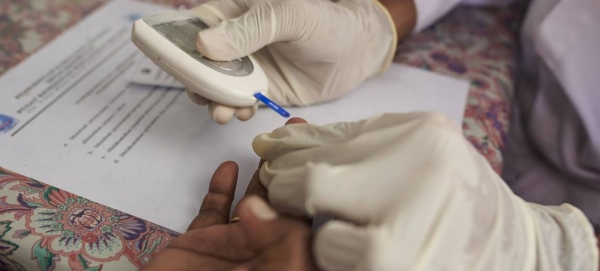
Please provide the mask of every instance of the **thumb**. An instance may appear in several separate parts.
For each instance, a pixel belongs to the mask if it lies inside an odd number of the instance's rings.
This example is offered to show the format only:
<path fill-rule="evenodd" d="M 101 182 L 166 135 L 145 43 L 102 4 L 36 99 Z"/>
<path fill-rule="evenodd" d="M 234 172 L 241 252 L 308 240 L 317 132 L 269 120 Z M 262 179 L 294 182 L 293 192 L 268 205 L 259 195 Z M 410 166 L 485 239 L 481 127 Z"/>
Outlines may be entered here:
<path fill-rule="evenodd" d="M 236 0 L 211 0 L 193 8 L 189 10 L 200 18 L 203 22 L 210 26 L 214 26 L 223 21 L 231 18 L 235 18 L 243 14 L 247 9 L 247 8 L 240 6 Z"/>
<path fill-rule="evenodd" d="M 315 260 L 319 268 L 326 271 L 349 270 L 366 270 L 366 266 L 360 266 L 365 264 L 365 260 L 368 247 L 369 234 L 368 230 L 349 223 L 336 220 L 333 220 L 325 224 L 317 233 L 313 242 L 313 251 Z"/>
<path fill-rule="evenodd" d="M 251 195 L 244 198 L 239 204 L 239 212 L 240 222 L 249 239 L 251 246 L 258 249 L 267 247 L 278 239 L 282 234 L 276 225 L 281 219 L 277 213 L 263 200 L 259 196 Z"/>
<path fill-rule="evenodd" d="M 263 4 L 257 5 L 241 16 L 236 18 L 224 21 L 212 28 L 201 31 L 198 34 L 196 42 L 196 49 L 202 54 L 211 59 L 219 61 L 229 61 L 250 55 L 265 46 L 274 42 L 291 40 L 295 38 L 298 26 L 297 21 L 293 19 L 294 23 L 288 23 L 292 17 L 298 17 L 300 10 L 290 6 L 287 2 L 277 3 L 266 2 Z"/>
<path fill-rule="evenodd" d="M 264 200 L 259 197 L 254 195 L 250 195 L 245 197 L 239 204 L 239 215 L 241 224 L 248 237 L 249 243 L 254 248 L 260 250 L 269 247 L 276 242 L 281 241 L 282 237 L 292 232 L 304 227 L 308 229 L 302 222 L 279 216 Z"/>

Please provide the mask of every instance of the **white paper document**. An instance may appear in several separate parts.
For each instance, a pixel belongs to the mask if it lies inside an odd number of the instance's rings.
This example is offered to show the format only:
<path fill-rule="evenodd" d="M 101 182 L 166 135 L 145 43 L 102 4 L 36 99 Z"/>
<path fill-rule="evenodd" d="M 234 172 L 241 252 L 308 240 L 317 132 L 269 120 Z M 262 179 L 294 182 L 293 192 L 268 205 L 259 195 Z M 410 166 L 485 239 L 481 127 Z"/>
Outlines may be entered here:
<path fill-rule="evenodd" d="M 252 139 L 260 133 L 269 132 L 285 123 L 285 119 L 267 108 L 262 108 L 250 121 L 242 122 L 235 120 L 224 126 L 213 122 L 206 109 L 191 102 L 183 90 L 164 87 L 130 84 L 130 76 L 144 57 L 130 41 L 132 22 L 140 16 L 158 12 L 167 8 L 138 2 L 116 0 L 105 5 L 0 78 L 0 166 L 180 232 L 184 231 L 197 213 L 212 174 L 221 161 L 232 160 L 241 165 L 236 200 L 240 198 L 259 161 L 251 147 Z M 445 114 L 457 123 L 461 124 L 468 88 L 467 82 L 400 65 L 392 65 L 388 72 L 365 83 L 348 95 L 333 102 L 305 108 L 287 108 L 291 114 L 317 124 L 358 120 L 383 112 L 435 111 Z"/>
<path fill-rule="evenodd" d="M 146 85 L 157 86 L 169 87 L 181 89 L 184 89 L 184 86 L 170 76 L 164 71 L 157 66 L 148 58 L 140 58 L 136 63 L 135 67 L 131 70 L 129 77 L 129 81 L 133 83 Z"/>

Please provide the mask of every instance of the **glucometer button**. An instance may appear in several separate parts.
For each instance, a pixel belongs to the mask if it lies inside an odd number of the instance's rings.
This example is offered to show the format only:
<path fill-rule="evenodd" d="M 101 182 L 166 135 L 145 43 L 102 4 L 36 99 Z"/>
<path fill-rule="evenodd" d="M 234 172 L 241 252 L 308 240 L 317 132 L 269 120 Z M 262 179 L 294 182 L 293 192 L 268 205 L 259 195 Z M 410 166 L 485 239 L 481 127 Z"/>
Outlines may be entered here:
<path fill-rule="evenodd" d="M 219 62 L 217 61 L 212 60 L 208 58 L 202 56 L 201 58 L 203 59 L 205 64 L 207 64 L 216 68 L 219 68 Z"/>
<path fill-rule="evenodd" d="M 242 68 L 243 67 L 243 63 L 241 59 L 237 59 L 235 60 L 224 62 L 218 62 L 219 68 L 223 70 L 230 71 L 236 71 Z"/>

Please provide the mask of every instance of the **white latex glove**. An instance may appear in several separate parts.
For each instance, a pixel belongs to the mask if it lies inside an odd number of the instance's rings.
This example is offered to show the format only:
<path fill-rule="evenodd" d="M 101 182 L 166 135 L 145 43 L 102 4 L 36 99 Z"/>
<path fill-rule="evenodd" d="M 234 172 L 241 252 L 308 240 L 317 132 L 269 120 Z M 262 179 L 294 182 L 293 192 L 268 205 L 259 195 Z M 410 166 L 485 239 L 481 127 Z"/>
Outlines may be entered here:
<path fill-rule="evenodd" d="M 328 213 L 337 218 L 328 222 L 318 231 L 313 242 L 313 250 L 318 266 L 324 270 L 483 270 L 487 271 L 498 270 L 598 270 L 598 254 L 592 228 L 581 211 L 568 204 L 552 207 L 527 203 L 515 196 L 485 160 L 463 136 L 460 128 L 443 116 L 425 113 L 379 115 L 364 121 L 319 126 L 308 124 L 293 124 L 275 130 L 271 133 L 259 135 L 253 142 L 254 151 L 266 161 L 260 172 L 260 180 L 267 187 L 271 204 L 279 211 L 312 216 L 317 213 Z"/>
<path fill-rule="evenodd" d="M 197 39 L 196 48 L 202 54 L 214 60 L 228 61 L 252 54 L 266 74 L 269 81 L 269 89 L 265 90 L 268 97 L 281 105 L 305 106 L 334 99 L 345 94 L 368 78 L 385 70 L 391 62 L 395 51 L 397 39 L 394 25 L 387 11 L 380 3 L 373 0 L 341 0 L 337 1 L 311 0 L 213 0 L 190 10 L 212 28 L 199 32 Z M 230 120 L 234 114 L 241 120 L 247 120 L 254 114 L 256 108 L 234 108 L 213 103 L 193 92 L 187 92 L 191 99 L 201 105 L 209 104 L 209 112 L 218 123 L 224 123 Z"/>

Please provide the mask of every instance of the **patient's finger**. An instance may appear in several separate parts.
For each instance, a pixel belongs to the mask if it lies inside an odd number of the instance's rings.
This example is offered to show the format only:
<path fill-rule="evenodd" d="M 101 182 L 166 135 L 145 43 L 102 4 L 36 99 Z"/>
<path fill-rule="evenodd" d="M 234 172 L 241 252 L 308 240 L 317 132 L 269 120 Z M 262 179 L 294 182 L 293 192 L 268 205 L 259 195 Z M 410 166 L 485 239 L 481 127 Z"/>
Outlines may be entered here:
<path fill-rule="evenodd" d="M 265 161 L 261 159 L 261 160 L 257 169 L 252 177 L 246 190 L 245 196 L 254 195 L 258 196 L 264 200 L 267 201 L 267 191 L 265 187 L 262 184 L 259 179 L 259 173 L 260 169 Z"/>
<path fill-rule="evenodd" d="M 260 161 L 257 169 L 253 175 L 246 189 L 245 195 L 242 199 L 242 200 L 249 196 L 253 195 L 257 196 L 263 200 L 266 201 L 268 196 L 266 188 L 263 186 L 259 179 L 259 172 L 262 165 L 265 161 L 261 159 Z M 232 217 L 239 217 L 239 202 L 238 204 L 233 211 Z"/>
<path fill-rule="evenodd" d="M 307 123 L 307 121 L 305 119 L 297 117 L 295 117 L 290 119 L 284 124 L 286 125 L 290 124 L 303 123 Z"/>
<path fill-rule="evenodd" d="M 188 231 L 191 230 L 218 224 L 224 224 L 228 222 L 232 203 L 234 196 L 238 172 L 238 165 L 234 162 L 229 161 L 221 164 L 216 170 L 210 182 L 208 194 L 204 198 L 198 215 L 192 222 L 188 228 Z"/>

